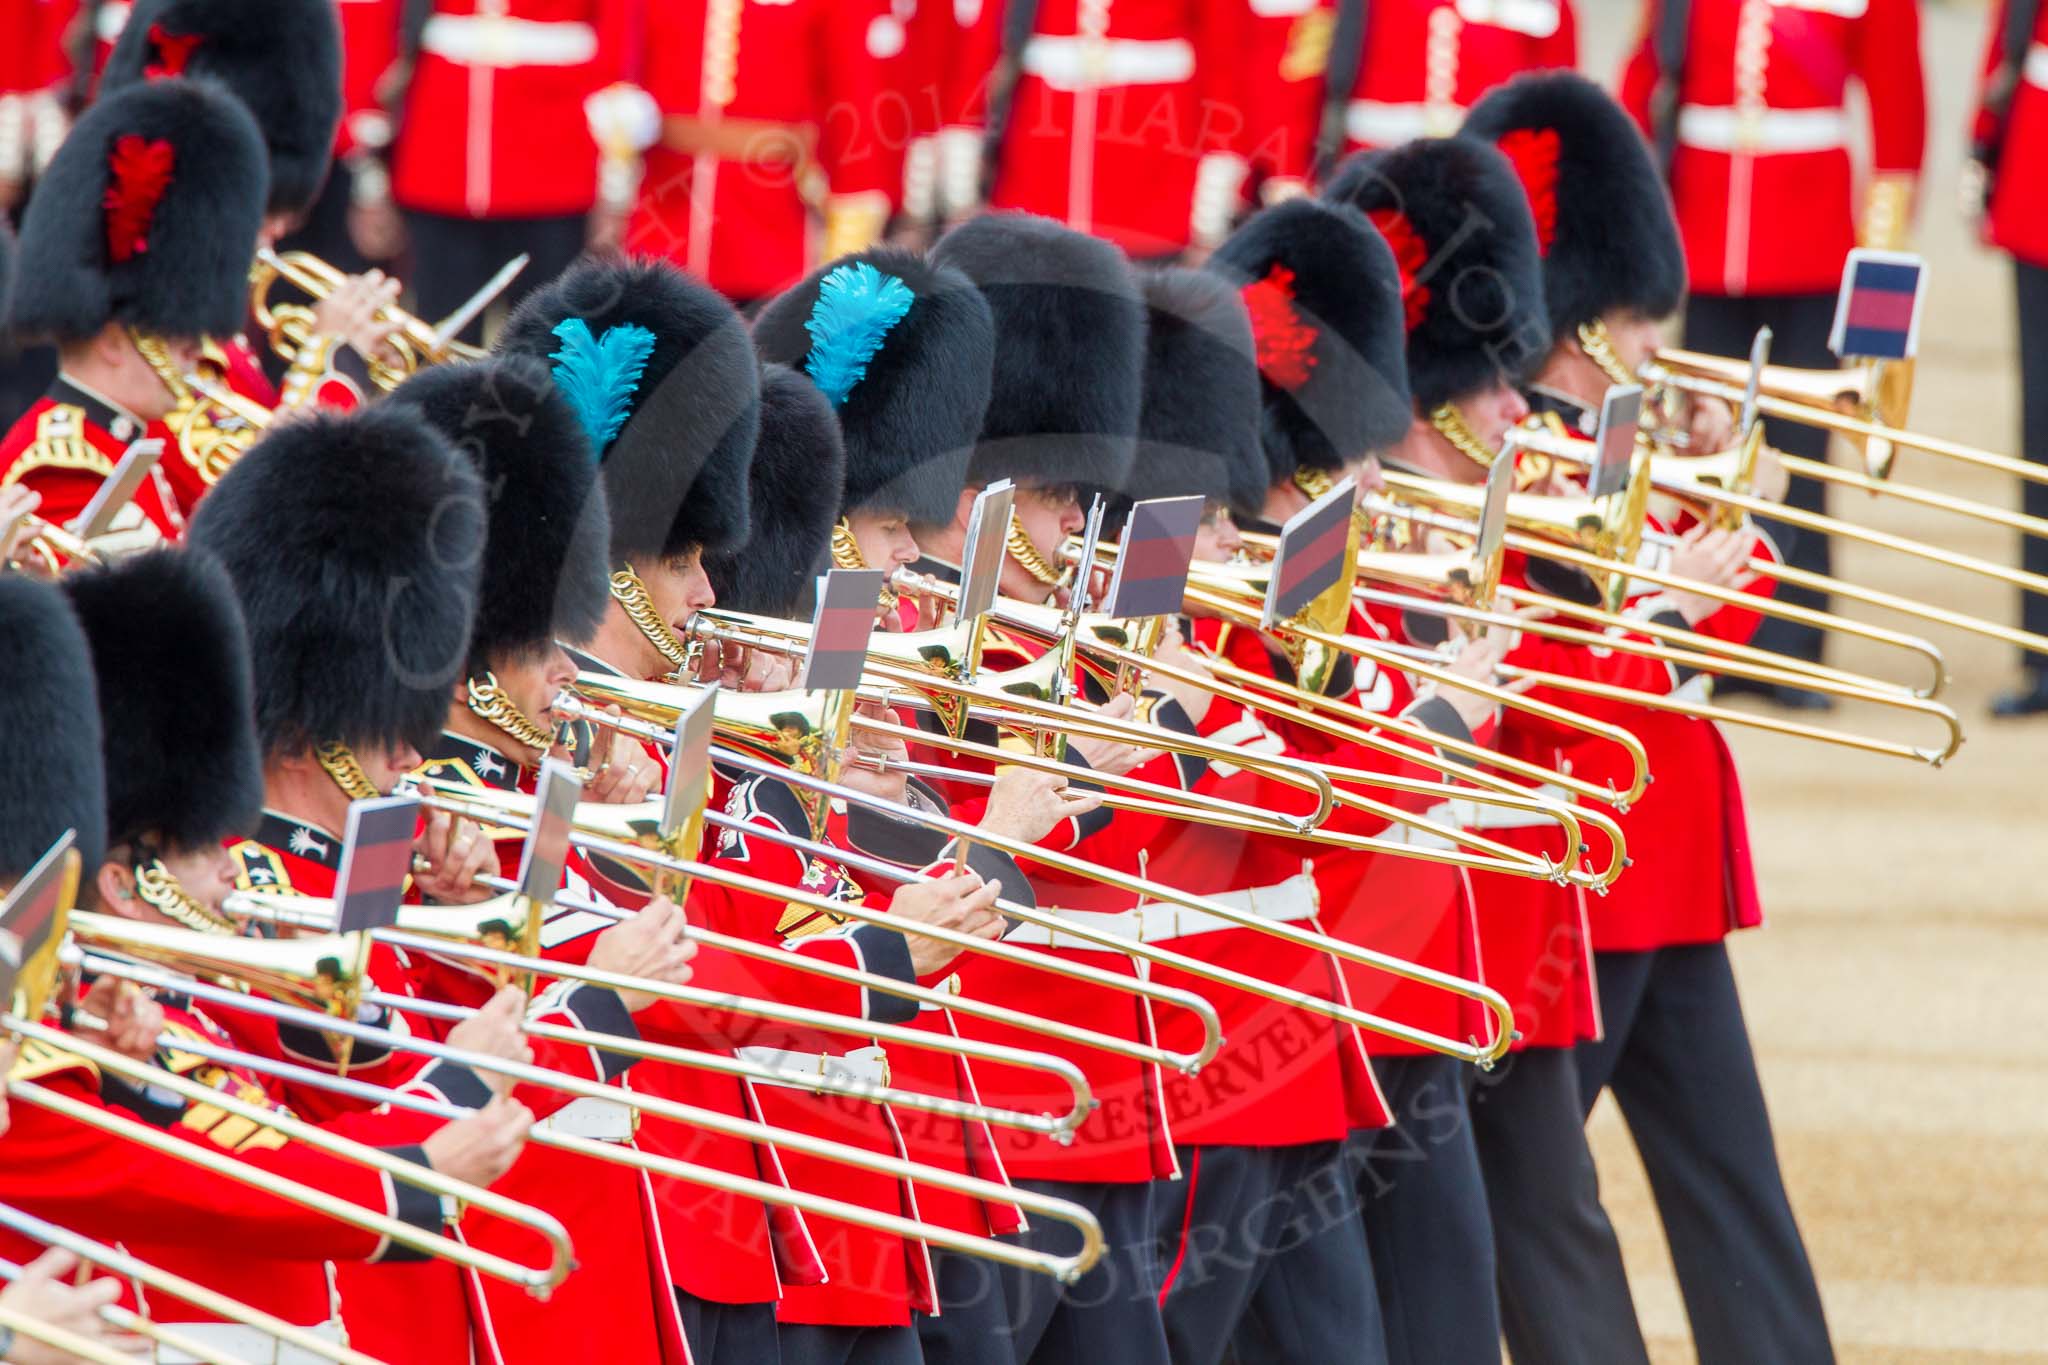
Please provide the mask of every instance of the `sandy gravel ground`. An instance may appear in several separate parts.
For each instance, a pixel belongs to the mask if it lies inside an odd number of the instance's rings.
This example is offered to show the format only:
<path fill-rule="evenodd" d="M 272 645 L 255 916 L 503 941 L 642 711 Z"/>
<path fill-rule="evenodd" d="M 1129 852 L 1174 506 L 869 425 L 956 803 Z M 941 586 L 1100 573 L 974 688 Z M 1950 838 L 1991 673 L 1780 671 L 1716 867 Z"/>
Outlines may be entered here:
<path fill-rule="evenodd" d="M 1942 771 L 1753 732 L 1736 732 L 1770 924 L 1733 947 L 1790 1190 L 1820 1275 L 1841 1360 L 1855 1364 L 2048 1360 L 2048 911 L 2048 722 L 1992 722 L 1987 699 L 2016 676 L 2009 648 L 1943 627 L 1925 628 L 1946 655 L 1969 742 Z M 1930 176 L 1921 209 L 1920 242 L 1933 264 L 1933 300 L 1923 331 L 1913 426 L 2017 452 L 2018 421 L 2010 274 L 2004 258 L 1979 248 L 1957 214 L 1957 175 L 1986 15 L 1977 5 L 1926 6 L 1924 49 L 1931 89 Z M 1592 1126 L 1608 1204 L 1622 1233 L 1639 1307 L 1659 1364 L 1695 1359 L 1652 1202 L 1618 1112 L 1605 1100 Z M 1837 571 L 1859 582 L 2013 623 L 2017 598 L 2005 587 L 1882 551 L 1838 550 Z M 1837 491 L 1837 514 L 2005 563 L 2017 563 L 2017 539 L 2000 529 Z M 1626 0 L 1592 0 L 1582 9 L 1588 71 L 1608 80 L 1638 21 Z M 1925 456 L 1908 458 L 1900 473 L 1973 498 L 2016 507 L 2013 482 Z M 1873 671 L 1886 667 L 1883 652 L 1844 641 L 1831 661 Z M 1839 719 L 1882 727 L 1883 718 L 1846 711 Z"/>

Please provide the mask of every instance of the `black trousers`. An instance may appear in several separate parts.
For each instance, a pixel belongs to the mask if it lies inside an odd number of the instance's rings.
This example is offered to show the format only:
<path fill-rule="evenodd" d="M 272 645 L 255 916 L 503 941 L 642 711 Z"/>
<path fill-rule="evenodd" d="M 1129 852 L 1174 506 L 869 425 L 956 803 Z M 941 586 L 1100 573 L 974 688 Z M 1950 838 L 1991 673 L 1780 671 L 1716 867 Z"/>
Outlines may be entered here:
<path fill-rule="evenodd" d="M 1353 1133 L 1344 1152 L 1357 1189 L 1381 1312 L 1387 1357 L 1394 1365 L 1429 1365 L 1497 1360 L 1500 1336 L 1493 1234 L 1468 1104 L 1473 1069 L 1456 1059 L 1432 1055 L 1376 1058 L 1374 1066 L 1397 1126 Z"/>
<path fill-rule="evenodd" d="M 410 279 L 416 313 L 432 324 L 462 305 L 508 261 L 524 251 L 532 258 L 492 307 L 510 310 L 530 291 L 551 281 L 583 254 L 587 221 L 582 215 L 530 218 L 472 219 L 409 211 L 406 215 L 411 252 Z M 458 334 L 459 339 L 477 344 L 482 336 L 482 317 Z"/>
<path fill-rule="evenodd" d="M 1353 1182 L 1338 1141 L 1273 1148 L 1206 1146 L 1179 1148 L 1184 1181 L 1160 1184 L 1156 1217 L 1161 1264 L 1167 1270 L 1161 1301 L 1173 1365 L 1217 1365 L 1229 1355 L 1245 1365 L 1326 1365 L 1327 1361 L 1384 1362 L 1383 1331 Z"/>
<path fill-rule="evenodd" d="M 926 1365 L 1053 1365 L 1111 1359 L 1122 1365 L 1168 1365 L 1167 1345 L 1158 1302 L 1158 1273 L 1153 1258 L 1154 1220 L 1152 1183 L 1116 1184 L 1019 1180 L 1019 1187 L 1082 1205 L 1095 1214 L 1104 1231 L 1106 1250 L 1101 1260 L 1072 1286 L 1061 1286 L 1044 1276 L 949 1252 L 933 1252 L 942 1314 L 918 1320 Z M 1067 1226 L 1039 1219 L 1027 1231 L 1005 1240 L 1060 1254 L 1073 1252 L 1077 1235 Z"/>
<path fill-rule="evenodd" d="M 1773 329 L 1772 363 L 1809 368 L 1830 368 L 1839 363 L 1826 346 L 1836 298 L 1831 294 L 1731 296 L 1694 294 L 1686 308 L 1683 336 L 1686 348 L 1747 359 L 1756 330 L 1767 325 Z M 1828 538 L 1765 519 L 1761 522 L 1790 564 L 1819 573 L 1830 573 L 1831 558 Z M 1752 643 L 1759 647 L 1817 661 L 1822 651 L 1822 631 L 1767 615 Z M 1784 452 L 1820 461 L 1827 459 L 1828 433 L 1819 428 L 1767 418 L 1766 440 Z M 1819 482 L 1794 477 L 1787 499 L 1794 506 L 1812 512 L 1825 511 L 1825 489 Z M 1826 595 L 1781 585 L 1776 595 L 1781 599 L 1825 610 Z"/>
<path fill-rule="evenodd" d="M 700 1299 L 678 1288 L 675 1295 L 694 1365 L 776 1365 L 780 1359 L 775 1308 L 772 1303 L 730 1305 Z"/>
<path fill-rule="evenodd" d="M 779 1329 L 780 1365 L 921 1365 L 922 1359 L 917 1331 L 913 1327 L 865 1328 L 783 1323 Z"/>
<path fill-rule="evenodd" d="M 2015 272 L 2022 392 L 2023 454 L 2031 461 L 2048 464 L 2048 267 L 2015 261 Z M 2048 596 L 2022 591 L 2022 627 L 2030 632 L 2048 633 Z M 2022 536 L 2022 568 L 2034 573 L 2048 575 L 2048 539 Z M 2048 517 L 2048 485 L 2022 482 L 2023 510 L 2031 516 Z M 2048 657 L 2022 651 L 2023 663 L 2033 670 L 2048 670 Z"/>
<path fill-rule="evenodd" d="M 1584 1109 L 1611 1085 L 1643 1161 L 1661 1216 L 1702 1365 L 1768 1360 L 1803 1365 L 1834 1360 L 1817 1285 L 1780 1173 L 1771 1128 L 1726 948 L 1717 942 L 1636 953 L 1599 953 L 1597 963 L 1606 1037 L 1576 1050 Z"/>
<path fill-rule="evenodd" d="M 1515 1365 L 1647 1365 L 1647 1350 L 1638 1325 L 1617 1238 L 1599 1197 L 1598 1176 L 1585 1137 L 1576 1066 L 1570 1049 L 1532 1048 L 1515 1053 L 1478 1080 L 1469 1105 L 1492 1218 L 1502 1327 Z"/>

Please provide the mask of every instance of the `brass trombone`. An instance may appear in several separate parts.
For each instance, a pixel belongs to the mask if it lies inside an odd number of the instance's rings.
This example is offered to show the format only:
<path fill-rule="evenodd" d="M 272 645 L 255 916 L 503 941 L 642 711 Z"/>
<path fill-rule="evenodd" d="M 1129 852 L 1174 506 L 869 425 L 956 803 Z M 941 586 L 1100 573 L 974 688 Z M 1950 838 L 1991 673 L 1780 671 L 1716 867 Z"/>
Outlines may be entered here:
<path fill-rule="evenodd" d="M 1675 649 L 1662 642 L 1640 642 L 1607 633 L 1581 640 L 1585 632 L 1516 615 L 1498 618 L 1498 623 L 1533 633 L 1640 655 L 1704 672 L 1767 678 L 1926 717 L 1944 726 L 1948 736 L 1941 747 L 1918 746 L 1790 720 L 1775 715 L 1716 706 L 1666 693 L 1656 693 L 1504 665 L 1502 676 L 1527 679 L 1547 688 L 1768 731 L 1941 766 L 1962 744 L 1960 722 L 1950 708 L 1905 689 L 1833 670 L 1785 669 L 1752 663 L 1716 652 Z M 1502 600 L 1591 622 L 1612 631 L 1636 631 L 1643 625 L 1634 618 L 1523 590 L 1501 587 Z M 1615 566 L 1572 546 L 1510 531 L 1508 546 L 1590 571 L 1615 571 Z M 1652 569 L 1630 566 L 1628 577 L 1686 591 L 1696 591 L 1743 608 L 1769 601 L 1751 594 L 1715 588 Z M 1368 499 L 1368 506 L 1467 535 L 1475 529 L 1471 522 L 1442 518 L 1391 499 Z M 1470 608 L 1449 607 L 1424 599 L 1412 604 L 1422 610 L 1469 617 L 1476 615 Z M 1449 484 L 1441 501 L 1453 507 L 1459 485 Z"/>
<path fill-rule="evenodd" d="M 0 1203 L 0 1225 L 39 1243 L 73 1252 L 82 1262 L 95 1265 L 134 1283 L 180 1299 L 225 1320 L 250 1327 L 296 1349 L 344 1365 L 380 1365 L 373 1358 L 202 1285 L 151 1264 L 120 1249 L 89 1238 L 10 1205 Z M 107 1320 L 123 1330 L 136 1332 L 201 1360 L 231 1359 L 173 1329 L 116 1306 L 109 1306 Z M 134 1365 L 130 1356 L 119 1356 L 122 1365 Z M 2 1266 L 0 1276 L 13 1277 Z"/>
<path fill-rule="evenodd" d="M 602 1100 L 744 1141 L 772 1144 L 818 1158 L 987 1201 L 1010 1204 L 1072 1226 L 1082 1235 L 1083 1248 L 1073 1256 L 1062 1257 L 867 1210 L 856 1210 L 870 1217 L 846 1220 L 1070 1281 L 1092 1266 L 1104 1247 L 1101 1230 L 1093 1215 L 1079 1205 L 1008 1185 L 911 1161 L 536 1066 L 414 1038 L 392 1038 L 385 1030 L 344 1020 L 343 1030 L 424 1056 L 449 1060 L 582 1098 Z M 541 968 L 563 977 L 695 1003 L 687 988 L 550 960 Z M 404 947 L 459 956 L 491 965 L 527 971 L 542 966 L 529 957 L 472 945 L 451 946 L 444 940 L 393 932 L 388 941 Z M 235 992 L 198 984 L 189 987 L 197 995 L 235 1009 L 279 1018 L 296 1018 L 298 1010 Z M 187 989 L 187 983 L 111 959 L 88 957 L 91 970 L 166 989 Z M 599 1159 L 694 1181 L 698 1176 L 665 1169 L 655 1154 L 602 1142 L 592 1144 L 610 1154 Z M 818 1014 L 818 1027 L 866 1033 L 871 1026 L 842 1017 Z M 626 1052 L 611 1035 L 591 1034 L 591 1045 Z M 774 1202 L 803 1207 L 784 1190 Z M 747 1194 L 722 1178 L 712 1186 Z M 727 999 L 708 992 L 695 992 L 713 1002 Z M 741 1001 L 737 1008 L 754 1009 L 754 1002 Z"/>
<path fill-rule="evenodd" d="M 944 816 L 899 807 L 815 776 L 745 755 L 726 753 L 718 761 L 746 772 L 773 778 L 818 795 L 886 810 L 953 837 L 993 848 L 1064 874 L 1116 887 L 1142 902 L 1162 903 L 1200 912 L 1411 981 L 1448 991 L 1484 1006 L 1495 1018 L 1494 1038 L 1484 1044 L 1461 1042 L 1182 954 L 1127 935 L 1108 932 L 1043 909 L 999 899 L 998 907 L 1008 918 L 1041 928 L 1072 943 L 1094 946 L 1167 967 L 1486 1067 L 1503 1055 L 1513 1038 L 1512 1011 L 1492 989 L 1427 967 L 1275 921 L 1141 877 L 1106 871 L 1083 859 L 998 836 Z M 572 841 L 596 854 L 670 871 L 687 878 L 706 874 L 705 865 L 597 835 L 572 834 Z M 809 851 L 851 866 L 859 856 L 763 826 L 747 824 L 745 834 Z M 684 689 L 674 687 L 666 716 L 656 713 L 653 693 L 642 692 L 641 719 L 672 722 L 689 699 Z M 918 880 L 917 872 L 876 862 L 871 869 L 900 882 Z M 716 823 L 725 818 L 707 812 L 707 822 Z"/>
<path fill-rule="evenodd" d="M 1082 1234 L 1082 1248 L 1072 1256 L 1056 1256 L 719 1171 L 626 1146 L 535 1127 L 527 1140 L 618 1165 L 666 1176 L 932 1244 L 1070 1281 L 1098 1260 L 1103 1244 L 1099 1225 L 1085 1209 L 1062 1200 L 834 1142 L 526 1064 L 415 1039 L 393 1039 L 394 1046 L 586 1098 L 596 1098 L 750 1142 L 768 1142 L 829 1160 L 1021 1208 L 1074 1226 Z M 472 1112 L 427 1097 L 212 1046 L 202 1040 L 179 1038 L 179 1047 L 410 1110 L 456 1119 Z M 87 956 L 89 969 L 162 989 L 182 990 L 231 1008 L 275 1018 L 297 1019 L 299 1011 L 230 990 L 192 982 L 113 959 Z M 348 1021 L 344 1028 L 364 1038 L 386 1038 L 385 1030 Z M 517 954 L 490 954 L 507 960 L 499 965 L 525 965 Z M 651 989 L 662 984 L 649 981 L 635 989 Z M 595 1045 L 611 1048 L 620 1039 Z"/>
<path fill-rule="evenodd" d="M 313 308 L 302 304 L 272 303 L 269 294 L 281 279 L 316 301 L 323 300 L 344 284 L 349 276 L 322 259 L 304 251 L 279 253 L 267 247 L 258 250 L 249 276 L 251 314 L 257 326 L 266 333 L 272 351 L 289 363 L 313 337 Z M 396 364 L 376 355 L 364 356 L 373 384 L 387 393 L 424 366 L 449 360 L 479 360 L 489 355 L 485 349 L 453 339 L 471 319 L 458 314 L 436 327 L 394 305 L 387 305 L 378 316 L 397 325 L 385 342 L 398 358 Z M 509 276 L 475 302 L 478 310 L 510 282 Z"/>

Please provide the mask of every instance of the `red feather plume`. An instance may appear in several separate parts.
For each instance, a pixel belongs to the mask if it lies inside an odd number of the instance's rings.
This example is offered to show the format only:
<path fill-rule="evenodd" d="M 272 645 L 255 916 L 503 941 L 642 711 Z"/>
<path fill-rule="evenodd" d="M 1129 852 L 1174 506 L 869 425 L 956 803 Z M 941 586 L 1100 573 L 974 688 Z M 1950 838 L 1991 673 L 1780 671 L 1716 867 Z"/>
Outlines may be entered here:
<path fill-rule="evenodd" d="M 165 30 L 161 24 L 151 24 L 148 35 L 148 42 L 157 59 L 145 66 L 145 77 L 151 79 L 182 76 L 193 51 L 201 44 L 204 34 L 174 34 Z"/>
<path fill-rule="evenodd" d="M 109 181 L 103 200 L 108 251 L 112 262 L 123 263 L 146 251 L 154 214 L 171 181 L 176 151 L 168 139 L 146 139 L 138 134 L 126 134 L 115 141 L 109 160 Z"/>
<path fill-rule="evenodd" d="M 1547 258 L 1556 232 L 1558 167 L 1560 139 L 1556 129 L 1519 128 L 1508 131 L 1496 144 L 1514 166 L 1532 210 L 1541 255 Z"/>
<path fill-rule="evenodd" d="M 1294 272 L 1286 265 L 1274 264 L 1264 278 L 1244 286 L 1241 292 L 1249 315 L 1255 342 L 1256 364 L 1263 377 L 1280 388 L 1293 392 L 1306 383 L 1318 360 L 1313 352 L 1316 330 L 1302 321 L 1295 304 Z"/>
<path fill-rule="evenodd" d="M 1399 270 L 1404 308 L 1405 329 L 1412 333 L 1426 317 L 1432 291 L 1418 280 L 1429 264 L 1430 253 L 1427 245 L 1406 216 L 1395 208 L 1378 208 L 1367 214 L 1391 249 Z"/>

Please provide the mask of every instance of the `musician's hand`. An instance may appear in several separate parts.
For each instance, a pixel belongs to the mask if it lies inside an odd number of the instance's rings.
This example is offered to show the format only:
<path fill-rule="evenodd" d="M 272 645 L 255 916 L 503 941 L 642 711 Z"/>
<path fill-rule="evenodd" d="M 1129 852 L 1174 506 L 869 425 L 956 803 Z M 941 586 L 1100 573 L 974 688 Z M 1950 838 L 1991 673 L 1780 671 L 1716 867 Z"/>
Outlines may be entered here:
<path fill-rule="evenodd" d="M 656 981 L 675 986 L 687 985 L 692 973 L 689 965 L 697 946 L 686 938 L 687 924 L 683 911 L 668 897 L 656 897 L 630 917 L 599 935 L 589 955 L 588 965 L 595 970 Z M 621 989 L 617 992 L 629 1012 L 637 1013 L 657 1003 L 657 997 L 644 991 Z"/>
<path fill-rule="evenodd" d="M 428 1166 L 439 1174 L 477 1186 L 490 1186 L 507 1172 L 524 1147 L 535 1116 L 522 1102 L 498 1095 L 474 1115 L 449 1122 L 422 1141 Z"/>
<path fill-rule="evenodd" d="M 878 733 L 855 723 L 848 757 L 858 760 L 844 764 L 839 778 L 842 784 L 879 799 L 901 804 L 907 798 L 908 777 L 900 765 L 910 760 L 906 742 L 900 736 Z M 875 704 L 864 702 L 857 706 L 857 714 L 892 723 L 897 717 Z"/>
<path fill-rule="evenodd" d="M 498 859 L 494 845 L 473 822 L 443 811 L 428 811 L 424 831 L 415 842 L 412 868 L 415 887 L 427 901 L 443 904 L 471 904 L 490 898 L 492 892 L 476 880 L 479 876 L 497 871 Z"/>
<path fill-rule="evenodd" d="M 1103 804 L 1101 794 L 1072 787 L 1064 775 L 1012 768 L 1000 773 L 990 790 L 979 829 L 1024 843 L 1035 843 L 1064 820 L 1089 813 Z"/>
<path fill-rule="evenodd" d="M 994 905 L 1001 892 L 1001 881 L 984 882 L 977 873 L 967 871 L 899 888 L 889 904 L 890 915 L 984 939 L 998 939 L 1004 930 L 1004 918 Z M 960 949 L 924 935 L 912 933 L 905 936 L 916 976 L 922 980 L 943 970 L 958 956 Z"/>
<path fill-rule="evenodd" d="M 1168 617 L 1153 656 L 1162 663 L 1183 671 L 1211 679 L 1214 675 L 1207 659 L 1185 647 L 1179 617 Z M 1197 725 L 1203 720 L 1215 696 L 1213 691 L 1192 683 L 1154 673 L 1147 676 L 1148 685 L 1164 691 L 1174 698 Z"/>
<path fill-rule="evenodd" d="M 1735 412 L 1725 400 L 1709 395 L 1693 395 L 1688 405 L 1687 424 L 1691 452 L 1702 455 L 1715 453 L 1733 445 L 1737 436 Z"/>
<path fill-rule="evenodd" d="M 1446 671 L 1461 679 L 1490 684 L 1495 683 L 1495 672 L 1515 642 L 1513 632 L 1503 626 L 1493 624 L 1482 634 L 1468 639 Z M 1439 686 L 1439 695 L 1455 709 L 1469 730 L 1477 730 L 1491 717 L 1497 703 L 1490 698 L 1452 683 L 1444 683 Z"/>
<path fill-rule="evenodd" d="M 591 779 L 584 790 L 582 799 L 606 804 L 632 804 L 644 801 L 656 790 L 660 777 L 659 768 L 648 756 L 639 741 L 625 734 L 600 728 L 595 732 L 592 758 L 598 760 Z M 613 715 L 622 714 L 617 706 L 608 706 L 605 711 Z"/>
<path fill-rule="evenodd" d="M 31 553 L 30 547 L 34 538 L 27 520 L 41 505 L 40 494 L 24 485 L 18 483 L 0 487 L 0 566 L 26 563 Z"/>
<path fill-rule="evenodd" d="M 1745 567 L 1755 543 L 1754 530 L 1726 531 L 1702 522 L 1683 535 L 1671 554 L 1670 571 L 1673 575 L 1732 590 L 1743 589 L 1756 578 Z M 1674 590 L 1670 594 L 1676 608 L 1693 627 L 1720 609 L 1724 603 L 1708 595 Z"/>
<path fill-rule="evenodd" d="M 720 647 L 718 681 L 724 686 L 747 692 L 783 691 L 793 687 L 797 676 L 796 661 L 790 656 L 768 650 L 750 648 L 726 641 Z"/>
<path fill-rule="evenodd" d="M 112 977 L 100 977 L 79 1002 L 84 1012 L 96 1021 L 89 1024 L 82 1018 L 74 1020 L 73 1030 L 81 1038 L 140 1062 L 154 1061 L 158 1037 L 164 1029 L 164 1013 L 161 1006 L 135 983 Z"/>
<path fill-rule="evenodd" d="M 1114 776 L 1122 776 L 1160 756 L 1161 750 L 1140 747 L 1112 740 L 1075 736 L 1068 741 L 1093 771 Z M 1120 694 L 1092 713 L 1104 719 L 1129 720 L 1135 710 L 1135 699 L 1128 694 Z"/>
<path fill-rule="evenodd" d="M 448 1046 L 520 1064 L 532 1064 L 534 1054 L 526 1038 L 524 1027 L 527 996 L 517 987 L 507 986 L 499 989 L 485 1005 L 450 1029 L 446 1041 Z M 513 1077 L 487 1069 L 479 1069 L 477 1073 L 496 1095 L 508 1095 L 518 1083 Z"/>
<path fill-rule="evenodd" d="M 74 1253 L 54 1247 L 27 1264 L 14 1282 L 0 1289 L 0 1306 L 37 1322 L 67 1332 L 122 1354 L 132 1354 L 139 1360 L 148 1358 L 145 1342 L 106 1323 L 100 1316 L 100 1310 L 119 1301 L 120 1281 L 109 1276 L 96 1277 L 81 1285 L 68 1282 L 78 1263 Z M 9 1365 L 72 1365 L 83 1358 L 17 1334 L 5 1358 Z"/>
<path fill-rule="evenodd" d="M 362 275 L 350 276 L 314 308 L 314 333 L 337 338 L 351 345 L 365 360 L 377 360 L 393 365 L 400 363 L 399 355 L 386 343 L 399 325 L 384 311 L 396 302 L 401 283 L 374 269 Z"/>

